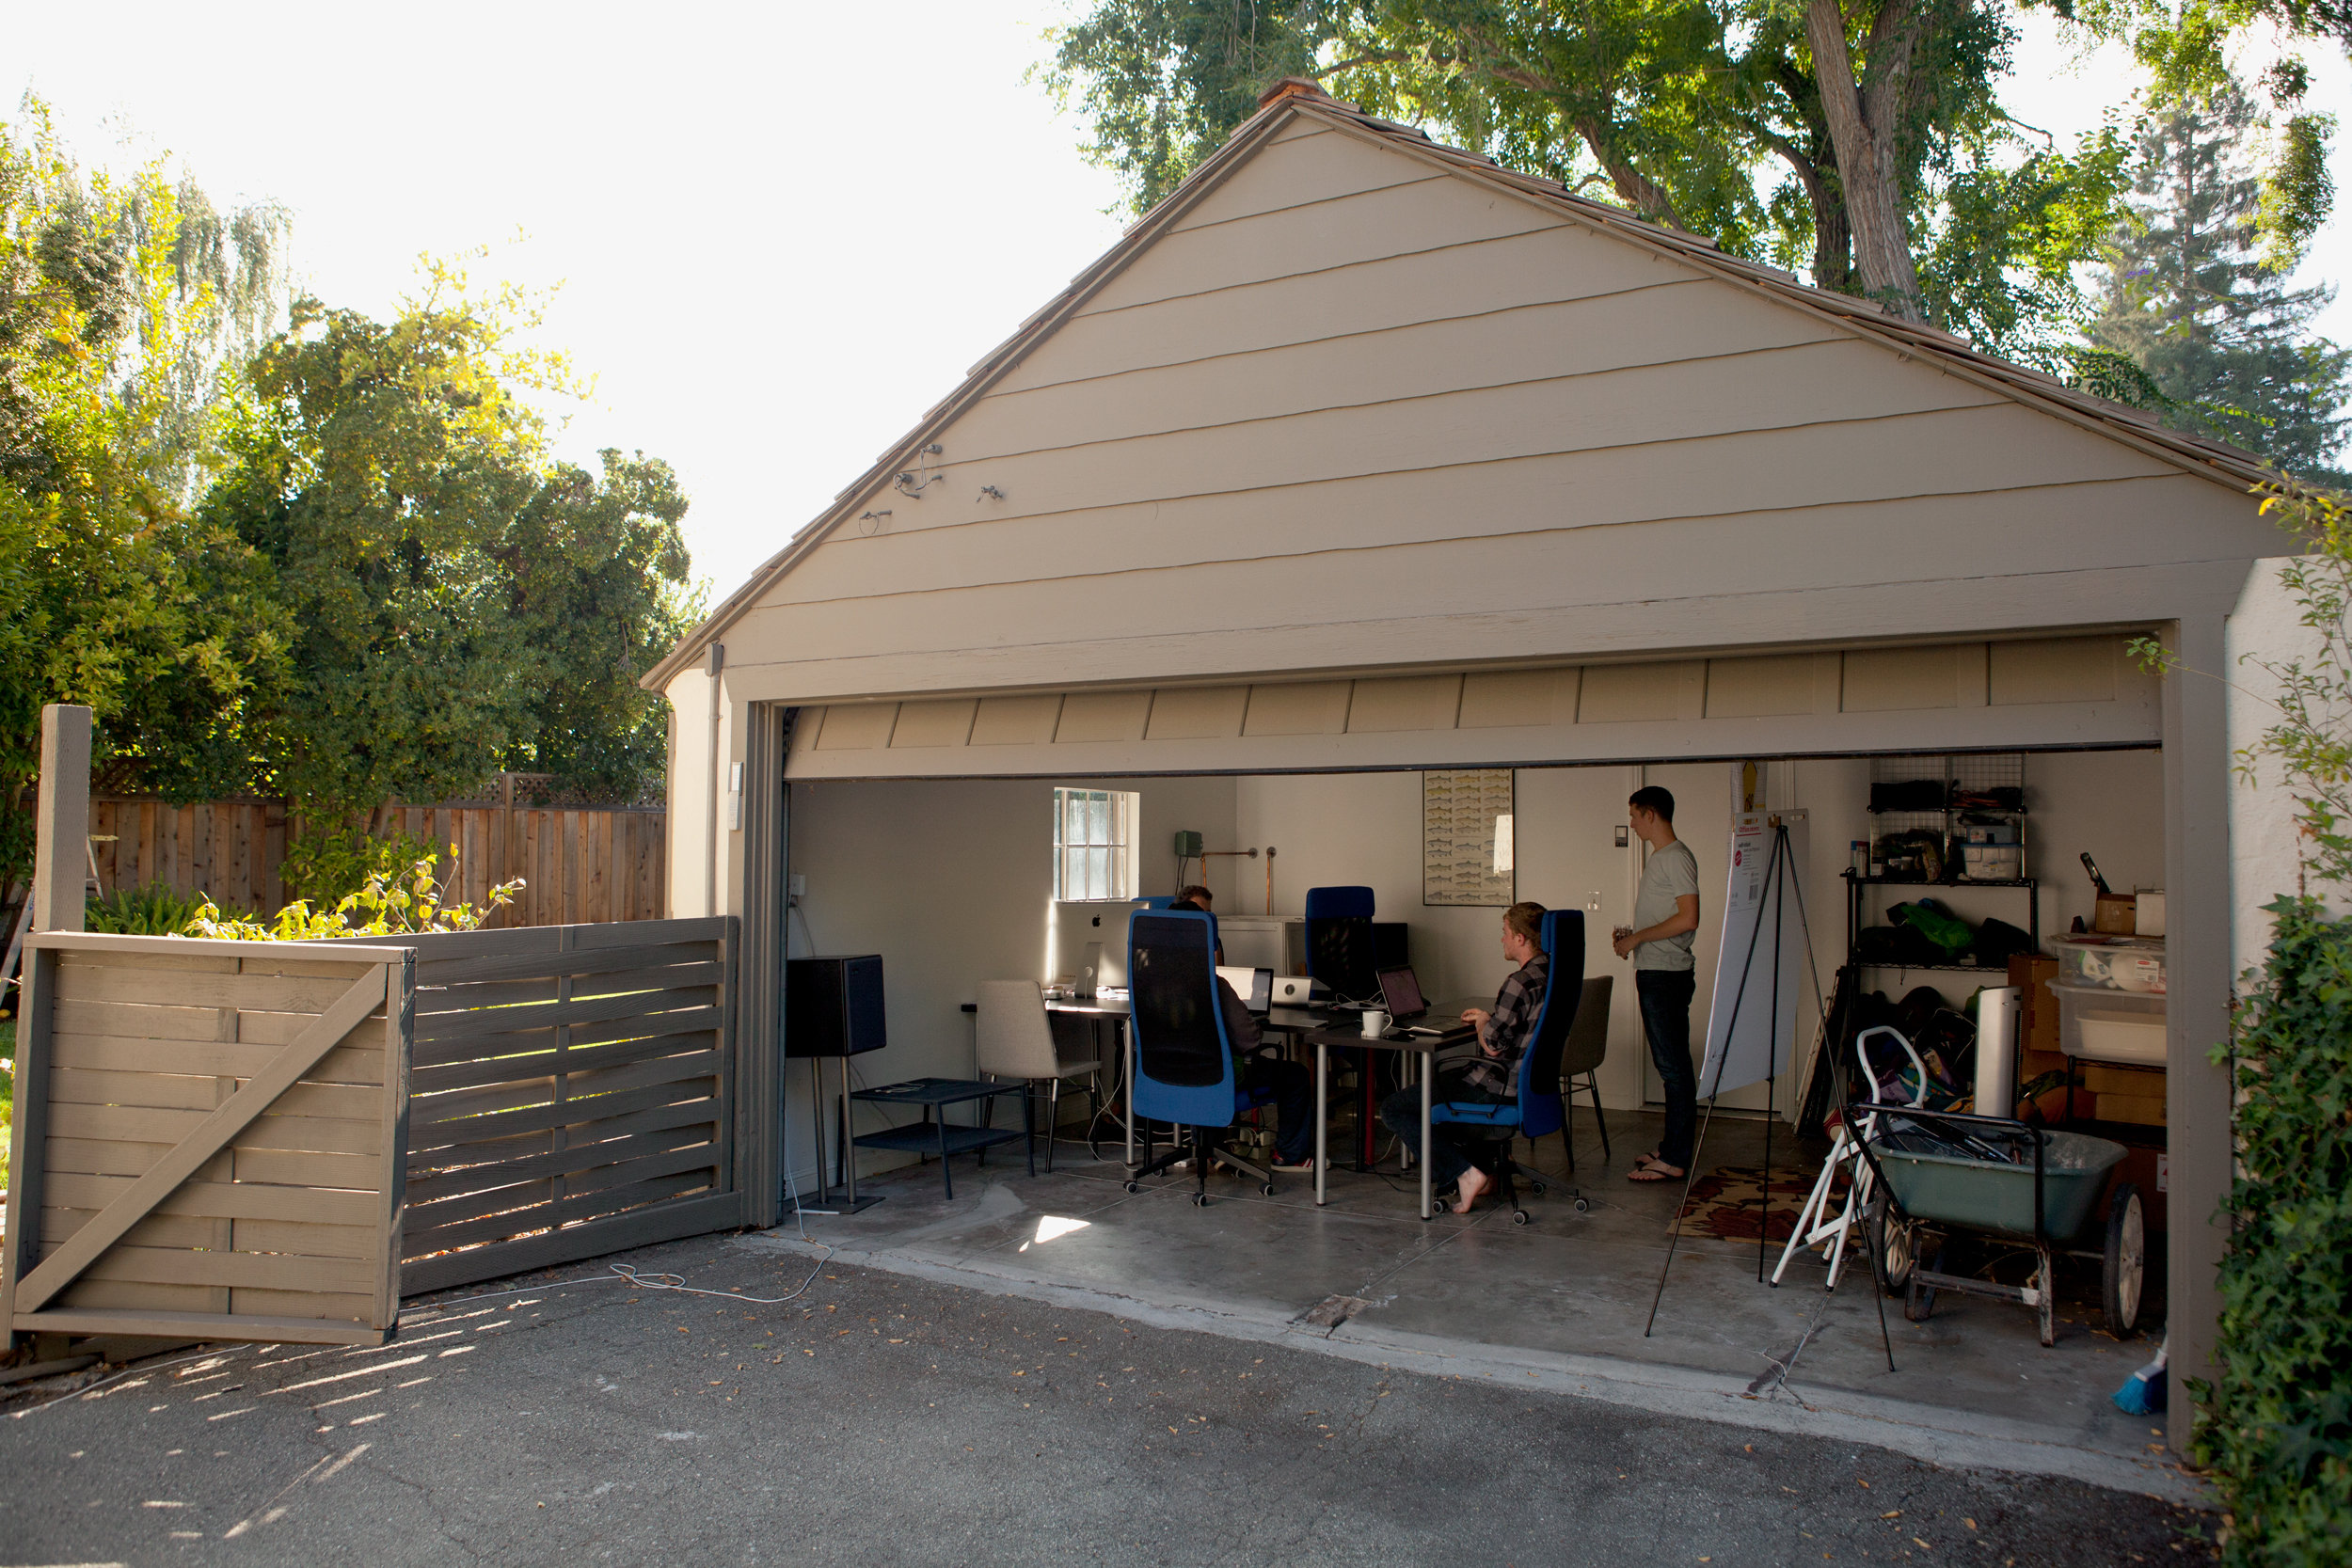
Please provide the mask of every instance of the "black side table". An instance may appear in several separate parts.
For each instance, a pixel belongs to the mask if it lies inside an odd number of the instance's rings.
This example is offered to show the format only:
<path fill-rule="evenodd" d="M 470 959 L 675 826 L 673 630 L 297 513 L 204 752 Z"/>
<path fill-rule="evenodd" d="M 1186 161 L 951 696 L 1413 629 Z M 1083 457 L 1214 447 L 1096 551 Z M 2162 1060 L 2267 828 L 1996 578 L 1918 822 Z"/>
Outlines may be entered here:
<path fill-rule="evenodd" d="M 1028 1148 L 1028 1175 L 1035 1177 L 1032 1101 L 1025 1083 L 924 1078 L 854 1092 L 853 1099 L 891 1105 L 922 1107 L 923 1120 L 856 1136 L 854 1146 L 939 1155 L 945 1196 L 953 1199 L 949 1155 L 970 1151 L 984 1164 L 986 1149 L 1019 1138 Z M 986 1101 L 1005 1093 L 1020 1095 L 1025 1121 L 1021 1130 L 991 1128 L 984 1110 L 982 1126 L 950 1126 L 941 1114 L 946 1106 L 977 1101 Z"/>

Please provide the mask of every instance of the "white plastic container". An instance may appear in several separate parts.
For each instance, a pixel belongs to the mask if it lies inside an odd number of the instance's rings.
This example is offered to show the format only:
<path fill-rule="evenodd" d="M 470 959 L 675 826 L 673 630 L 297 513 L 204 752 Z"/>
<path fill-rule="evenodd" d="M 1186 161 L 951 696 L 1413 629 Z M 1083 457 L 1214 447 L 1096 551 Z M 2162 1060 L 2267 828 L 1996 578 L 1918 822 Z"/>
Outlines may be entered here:
<path fill-rule="evenodd" d="M 2166 951 L 2162 939 L 2087 934 L 2054 935 L 2046 940 L 2046 946 L 2061 966 L 2057 983 L 2161 996 L 2167 990 Z"/>
<path fill-rule="evenodd" d="M 2068 1055 L 2089 1060 L 2159 1067 L 2166 1065 L 2166 1000 L 2161 994 L 2126 992 L 2100 986 L 2085 986 L 2053 981 L 2050 988 L 2058 999 L 2060 1013 L 2060 1049 Z"/>

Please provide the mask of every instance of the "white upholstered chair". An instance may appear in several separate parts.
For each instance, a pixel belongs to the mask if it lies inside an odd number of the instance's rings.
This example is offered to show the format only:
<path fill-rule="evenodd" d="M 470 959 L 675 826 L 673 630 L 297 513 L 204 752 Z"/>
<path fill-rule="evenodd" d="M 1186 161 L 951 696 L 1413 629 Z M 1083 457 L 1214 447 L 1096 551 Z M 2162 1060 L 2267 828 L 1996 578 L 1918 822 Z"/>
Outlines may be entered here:
<path fill-rule="evenodd" d="M 1065 1059 L 1059 1053 L 1039 983 L 1033 980 L 981 981 L 977 989 L 976 1032 L 976 1068 L 984 1078 L 1023 1080 L 1032 1095 L 1040 1084 L 1049 1085 L 1044 1123 L 1047 1129 L 1046 1169 L 1052 1171 L 1060 1090 L 1066 1079 L 1089 1078 L 1092 1107 L 1099 1112 L 1101 1097 L 1099 1051 L 1088 1059 Z"/>

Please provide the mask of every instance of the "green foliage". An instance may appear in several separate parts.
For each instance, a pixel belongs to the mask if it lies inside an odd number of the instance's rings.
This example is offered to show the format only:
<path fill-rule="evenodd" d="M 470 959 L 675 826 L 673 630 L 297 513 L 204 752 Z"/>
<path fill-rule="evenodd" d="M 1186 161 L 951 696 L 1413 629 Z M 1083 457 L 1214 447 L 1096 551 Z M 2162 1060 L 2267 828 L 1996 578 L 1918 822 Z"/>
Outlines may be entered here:
<path fill-rule="evenodd" d="M 437 854 L 434 843 L 397 831 L 388 837 L 371 836 L 363 828 L 349 824 L 310 824 L 288 844 L 280 873 L 289 893 L 314 905 L 329 906 L 374 881 L 394 879 L 406 869 Z"/>
<path fill-rule="evenodd" d="M 2290 472 L 2323 477 L 2343 437 L 2345 404 L 2352 400 L 2352 355 L 2307 333 L 2312 318 L 2334 297 L 2328 288 L 2289 290 L 2255 247 L 2266 189 L 2251 160 L 2262 135 L 2262 115 L 2246 94 L 2227 83 L 2204 98 L 2183 101 L 2149 118 L 2138 141 L 2132 169 L 2135 197 L 2131 220 L 2111 237 L 2101 310 L 2090 332 L 2095 345 L 2131 357 L 2162 393 L 2159 415 L 2179 430 L 2245 447 Z"/>
<path fill-rule="evenodd" d="M 1433 129 L 1513 168 L 1613 199 L 1645 217 L 1710 236 L 1727 252 L 1810 272 L 1820 288 L 1865 293 L 1849 204 L 1858 175 L 1842 172 L 1797 0 L 1601 0 L 1569 8 L 1543 0 L 1272 0 L 1241 8 L 1211 0 L 1097 0 L 1080 22 L 1054 31 L 1048 85 L 1089 119 L 1091 157 L 1125 176 L 1137 211 L 1149 209 L 1256 109 L 1259 93 L 1279 74 L 1312 74 L 1374 113 Z M 2069 152 L 2033 143 L 2003 114 L 1994 91 L 2017 36 L 2006 11 L 1976 0 L 1882 0 L 1846 8 L 1859 90 L 1883 126 L 1894 201 L 1909 226 L 1919 293 L 1892 303 L 1995 351 L 2048 361 L 2087 313 L 2073 275 L 2112 228 L 2122 185 L 2122 138 L 2110 128 Z"/>
<path fill-rule="evenodd" d="M 428 293 L 389 324 L 299 300 L 291 330 L 267 347 L 251 368 L 259 406 L 230 436 L 232 464 L 210 491 L 200 514 L 265 561 L 293 626 L 291 676 L 273 695 L 262 729 L 272 784 L 308 811 L 340 814 L 394 800 L 444 799 L 471 792 L 501 767 L 559 773 L 566 786 L 635 792 L 664 762 L 660 700 L 634 683 L 699 616 L 677 524 L 687 506 L 666 464 L 606 451 L 601 477 L 546 460 L 541 421 L 518 394 L 521 388 L 570 389 L 568 367 L 513 347 L 532 320 L 530 300 L 514 291 L 477 302 L 459 273 L 438 269 Z"/>
<path fill-rule="evenodd" d="M 183 931 L 208 901 L 200 895 L 183 895 L 166 884 L 152 883 L 137 889 L 119 889 L 102 898 L 87 901 L 85 906 L 84 929 L 94 932 L 148 935 L 176 935 Z"/>
<path fill-rule="evenodd" d="M 446 901 L 447 887 L 458 877 L 454 858 L 449 878 L 437 880 L 433 873 L 438 857 L 428 853 L 397 876 L 373 878 L 324 911 L 299 899 L 285 906 L 270 920 L 223 913 L 207 899 L 198 911 L 185 934 L 195 937 L 236 941 L 311 941 L 353 937 L 425 934 L 476 929 L 525 885 L 521 878 L 494 887 L 483 908 Z"/>
<path fill-rule="evenodd" d="M 2220 1484 L 2230 1513 L 2224 1560 L 2239 1568 L 2280 1568 L 2352 1560 L 2352 922 L 2328 920 L 2318 898 L 2296 895 L 2268 906 L 2276 923 L 2270 955 L 2238 1010 L 2233 1035 L 2239 1170 L 2228 1203 L 2235 1225 L 2220 1275 L 2221 1307 L 2215 1381 L 2191 1385 L 2202 1407 L 2195 1453 Z"/>
<path fill-rule="evenodd" d="M 1244 7 L 1228 0 L 1100 0 L 1082 21 L 1047 31 L 1056 55 L 1040 74 L 1058 100 L 1080 108 L 1093 128 L 1088 156 L 1120 175 L 1137 213 L 1157 204 L 1250 113 L 1263 87 L 1284 75 L 1311 73 L 1317 47 L 1329 34 L 1313 0 L 1271 0 Z"/>
<path fill-rule="evenodd" d="M 97 780 L 103 787 L 149 789 L 181 801 L 237 791 L 251 771 L 242 725 L 285 657 L 284 623 L 248 548 L 187 514 L 181 503 L 221 408 L 216 373 L 241 334 L 265 317 L 277 220 L 262 213 L 222 219 L 190 184 L 171 185 L 152 165 L 123 182 L 85 175 L 56 144 L 40 103 L 29 101 L 24 123 L 0 126 L 0 877 L 23 875 L 30 856 L 29 792 L 38 765 L 39 707 L 47 702 L 83 702 L 97 715 Z"/>

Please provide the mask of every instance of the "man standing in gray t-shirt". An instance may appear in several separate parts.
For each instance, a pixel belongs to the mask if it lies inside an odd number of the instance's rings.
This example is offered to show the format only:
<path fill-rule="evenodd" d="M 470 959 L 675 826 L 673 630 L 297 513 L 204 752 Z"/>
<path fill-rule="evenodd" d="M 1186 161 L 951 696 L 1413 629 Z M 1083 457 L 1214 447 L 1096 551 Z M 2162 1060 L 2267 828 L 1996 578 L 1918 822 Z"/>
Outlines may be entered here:
<path fill-rule="evenodd" d="M 1674 833 L 1674 797 L 1662 787 L 1652 785 L 1638 789 L 1628 800 L 1631 830 L 1650 849 L 1634 908 L 1634 926 L 1616 929 L 1613 945 L 1617 957 L 1634 959 L 1636 991 L 1645 1031 L 1664 1091 L 1666 1120 L 1659 1149 L 1641 1157 L 1628 1176 L 1637 1182 L 1684 1178 L 1693 1156 L 1696 1129 L 1696 1072 L 1690 1053 L 1690 1009 L 1695 988 L 1694 935 L 1699 924 L 1698 875 L 1694 855 Z"/>

